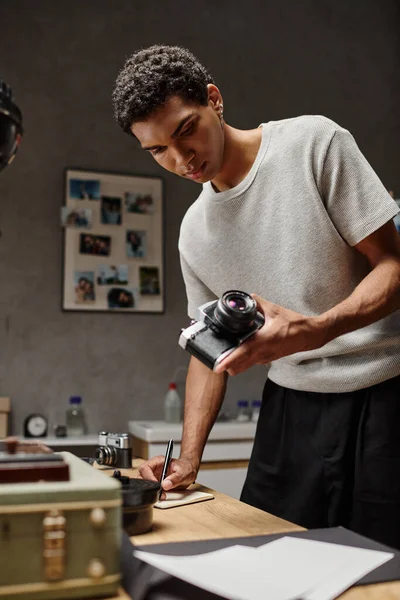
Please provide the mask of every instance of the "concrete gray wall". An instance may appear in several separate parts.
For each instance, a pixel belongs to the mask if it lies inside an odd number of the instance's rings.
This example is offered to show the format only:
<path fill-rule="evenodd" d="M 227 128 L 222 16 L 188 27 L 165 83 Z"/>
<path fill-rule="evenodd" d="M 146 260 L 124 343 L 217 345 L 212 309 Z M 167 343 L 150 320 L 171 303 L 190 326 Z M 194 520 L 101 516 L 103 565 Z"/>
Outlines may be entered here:
<path fill-rule="evenodd" d="M 126 57 L 136 48 L 158 42 L 188 46 L 209 67 L 223 93 L 226 121 L 241 128 L 252 128 L 261 122 L 310 113 L 325 114 L 351 130 L 363 151 L 387 187 L 400 191 L 399 146 L 399 12 L 397 0 L 312 0 L 283 2 L 224 0 L 217 2 L 103 0 L 67 1 L 35 0 L 0 1 L 0 76 L 10 83 L 23 110 L 26 132 L 18 159 L 0 178 L 0 394 L 13 398 L 13 432 L 21 433 L 23 419 L 29 412 L 44 411 L 51 423 L 62 422 L 69 394 L 82 394 L 92 433 L 104 428 L 123 429 L 128 419 L 160 418 L 166 386 L 176 366 L 188 364 L 186 355 L 177 345 L 178 330 L 187 323 L 185 293 L 178 262 L 177 241 L 181 218 L 199 191 L 198 186 L 161 172 L 149 156 L 136 149 L 134 141 L 120 132 L 113 120 L 110 96 L 117 73 Z M 62 234 L 58 218 L 63 199 L 63 179 L 65 167 L 150 175 L 163 175 L 165 183 L 166 251 L 166 313 L 162 315 L 84 314 L 61 312 Z M 265 374 L 262 366 L 231 380 L 227 396 L 228 409 L 240 398 L 259 398 Z"/>

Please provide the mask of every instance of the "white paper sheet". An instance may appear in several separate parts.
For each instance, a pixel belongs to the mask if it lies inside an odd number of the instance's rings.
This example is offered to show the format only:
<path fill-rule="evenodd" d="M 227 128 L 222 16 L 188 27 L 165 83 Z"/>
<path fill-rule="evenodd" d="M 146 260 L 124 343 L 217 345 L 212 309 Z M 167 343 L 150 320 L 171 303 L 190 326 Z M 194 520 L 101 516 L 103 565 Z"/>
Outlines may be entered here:
<path fill-rule="evenodd" d="M 233 546 L 209 553 L 192 556 L 169 556 L 140 551 L 134 551 L 135 556 L 159 569 L 199 587 L 233 600 L 258 600 L 263 597 L 272 600 L 292 600 L 300 598 L 307 600 L 331 600 L 366 574 L 392 558 L 392 553 L 380 552 L 286 536 L 259 547 Z"/>
<path fill-rule="evenodd" d="M 354 584 L 367 574 L 394 557 L 393 553 L 380 552 L 363 549 L 359 549 L 358 555 L 353 554 L 341 569 L 339 575 L 336 572 L 329 577 L 313 591 L 307 594 L 307 600 L 332 600 L 336 598 L 352 585 Z"/>
<path fill-rule="evenodd" d="M 253 561 L 254 549 L 242 546 L 233 546 L 205 554 L 187 557 L 158 555 L 140 551 L 134 551 L 136 557 L 164 571 L 199 587 L 233 600 L 249 599 L 256 600 L 263 598 L 270 600 L 292 600 L 293 596 L 286 591 L 272 585 L 257 563 Z"/>

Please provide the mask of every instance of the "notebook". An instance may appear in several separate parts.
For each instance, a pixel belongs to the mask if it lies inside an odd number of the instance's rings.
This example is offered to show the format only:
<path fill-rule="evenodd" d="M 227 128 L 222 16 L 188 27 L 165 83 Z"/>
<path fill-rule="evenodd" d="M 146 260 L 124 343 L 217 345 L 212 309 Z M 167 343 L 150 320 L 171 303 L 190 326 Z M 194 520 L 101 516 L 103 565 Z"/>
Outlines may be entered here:
<path fill-rule="evenodd" d="M 184 505 L 203 501 L 207 500 L 214 499 L 214 497 L 212 493 L 198 491 L 184 490 L 177 490 L 179 491 L 168 492 L 166 500 L 162 500 L 155 503 L 155 507 L 160 509 L 164 509 L 176 507 Z"/>

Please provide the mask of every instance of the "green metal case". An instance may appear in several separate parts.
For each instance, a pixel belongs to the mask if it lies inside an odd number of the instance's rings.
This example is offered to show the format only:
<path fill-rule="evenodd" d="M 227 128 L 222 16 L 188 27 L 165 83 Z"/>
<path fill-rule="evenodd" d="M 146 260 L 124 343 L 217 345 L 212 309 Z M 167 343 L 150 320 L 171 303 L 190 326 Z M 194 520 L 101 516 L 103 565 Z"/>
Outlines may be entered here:
<path fill-rule="evenodd" d="M 71 481 L 61 482 L 46 482 L 0 485 L 0 599 L 15 600 L 60 600 L 68 598 L 89 598 L 116 594 L 119 586 L 120 576 L 120 548 L 122 532 L 121 522 L 122 499 L 120 483 L 68 452 L 62 452 L 62 456 L 69 465 Z"/>

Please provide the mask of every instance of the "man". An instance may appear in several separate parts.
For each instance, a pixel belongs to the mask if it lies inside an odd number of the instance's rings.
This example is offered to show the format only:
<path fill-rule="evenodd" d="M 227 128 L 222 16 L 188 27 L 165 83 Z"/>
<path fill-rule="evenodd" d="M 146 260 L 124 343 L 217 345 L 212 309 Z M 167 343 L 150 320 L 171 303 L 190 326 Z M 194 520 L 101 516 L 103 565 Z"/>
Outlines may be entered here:
<path fill-rule="evenodd" d="M 183 435 L 180 458 L 173 461 L 162 487 L 166 490 L 194 482 L 206 440 L 223 401 L 228 376 L 245 371 L 256 363 L 270 366 L 258 426 L 241 500 L 306 527 L 343 525 L 400 548 L 400 242 L 392 220 L 399 209 L 357 147 L 350 133 L 324 116 L 306 116 L 266 123 L 247 132 L 232 127 L 224 121 L 222 95 L 208 72 L 189 51 L 177 47 L 155 46 L 136 52 L 126 62 L 117 79 L 113 97 L 116 118 L 124 131 L 134 136 L 163 168 L 204 186 L 182 222 L 179 245 L 182 269 L 187 291 L 189 316 L 194 318 L 198 306 L 233 288 L 255 292 L 259 310 L 265 315 L 265 326 L 221 363 L 215 373 L 192 357 L 187 378 Z M 159 479 L 164 458 L 160 456 L 147 461 L 140 470 L 143 478 Z"/>

